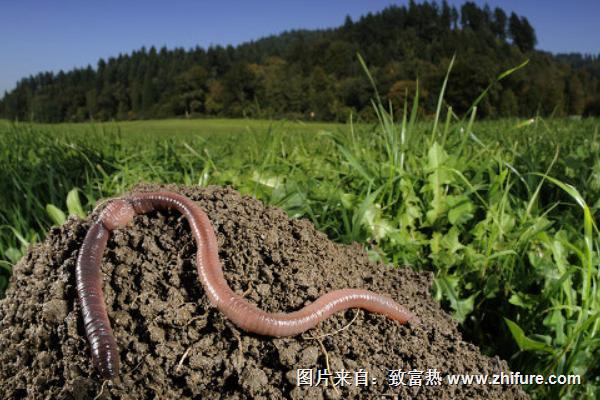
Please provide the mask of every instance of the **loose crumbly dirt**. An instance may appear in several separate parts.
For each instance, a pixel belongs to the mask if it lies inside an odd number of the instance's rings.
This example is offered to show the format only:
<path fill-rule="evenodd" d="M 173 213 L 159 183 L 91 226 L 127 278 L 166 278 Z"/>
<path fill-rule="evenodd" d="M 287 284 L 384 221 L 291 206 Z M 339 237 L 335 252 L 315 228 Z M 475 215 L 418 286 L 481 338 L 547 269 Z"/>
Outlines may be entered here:
<path fill-rule="evenodd" d="M 304 335 L 288 338 L 264 337 L 240 331 L 208 302 L 195 270 L 195 244 L 184 219 L 175 212 L 157 212 L 136 217 L 132 226 L 113 232 L 103 261 L 104 290 L 121 357 L 121 383 L 104 382 L 93 369 L 75 292 L 75 266 L 77 253 L 91 221 L 72 218 L 61 227 L 52 229 L 44 242 L 34 246 L 15 267 L 9 289 L 0 303 L 0 398 L 5 399 L 323 399 L 335 398 L 496 399 L 526 399 L 520 387 L 498 385 L 425 385 L 425 373 L 435 369 L 441 374 L 493 373 L 509 372 L 505 361 L 481 355 L 477 347 L 463 341 L 455 323 L 430 296 L 431 275 L 370 262 L 360 245 L 336 245 L 305 220 L 290 220 L 284 212 L 224 187 L 197 188 L 166 186 L 197 201 L 207 213 L 216 229 L 225 276 L 232 288 L 263 309 L 273 312 L 297 310 L 330 290 L 347 287 L 364 288 L 389 295 L 419 317 L 421 323 L 403 325 L 379 315 L 353 310 L 335 315 Z M 350 379 L 345 386 L 332 387 L 331 382 L 309 387 L 297 385 L 297 369 L 312 369 L 315 379 L 318 371 L 328 367 L 334 372 L 348 371 Z M 388 377 L 388 370 L 423 371 L 421 385 L 394 387 Z M 355 379 L 365 372 L 369 375 L 367 386 L 357 385 Z M 137 190 L 155 190 L 159 187 L 146 185 Z M 326 335 L 318 340 L 310 337 Z"/>

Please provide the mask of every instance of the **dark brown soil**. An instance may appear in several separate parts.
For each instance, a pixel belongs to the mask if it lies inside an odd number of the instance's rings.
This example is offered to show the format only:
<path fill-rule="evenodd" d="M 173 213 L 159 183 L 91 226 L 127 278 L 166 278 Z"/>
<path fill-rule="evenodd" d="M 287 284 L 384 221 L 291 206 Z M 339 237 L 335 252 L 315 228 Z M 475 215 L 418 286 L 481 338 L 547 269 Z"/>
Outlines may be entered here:
<path fill-rule="evenodd" d="M 463 341 L 455 323 L 430 296 L 431 275 L 369 262 L 360 245 L 346 246 L 332 243 L 306 220 L 290 220 L 284 212 L 226 188 L 186 188 L 170 186 L 170 190 L 178 191 L 197 201 L 209 216 L 217 232 L 222 262 L 229 285 L 260 307 L 271 312 L 296 310 L 329 290 L 347 287 L 365 288 L 390 295 L 418 316 L 422 323 L 403 325 L 382 316 L 360 311 L 353 311 L 337 314 L 304 335 L 288 338 L 263 337 L 240 331 L 208 302 L 198 281 L 194 264 L 195 244 L 184 219 L 176 213 L 156 213 L 136 217 L 133 226 L 113 232 L 103 261 L 104 289 L 121 356 L 121 383 L 103 382 L 93 369 L 76 298 L 74 272 L 77 253 L 90 222 L 72 218 L 63 226 L 52 229 L 44 243 L 34 246 L 14 269 L 10 288 L 0 303 L 0 398 L 5 399 L 155 399 L 193 398 L 198 399 L 321 399 L 325 398 L 516 399 L 527 398 L 519 387 L 499 385 L 425 385 L 425 372 L 435 369 L 442 375 L 472 373 L 490 374 L 509 371 L 504 360 L 483 356 L 476 346 Z M 334 390 L 331 384 L 309 387 L 297 385 L 297 369 L 325 370 L 328 361 L 332 372 L 349 371 L 351 384 Z M 389 370 L 423 371 L 421 385 L 393 387 L 387 379 Z M 358 387 L 353 379 L 366 370 L 370 384 Z M 139 190 L 149 190 L 157 187 L 142 186 Z M 309 338 L 329 334 L 320 340 Z"/>

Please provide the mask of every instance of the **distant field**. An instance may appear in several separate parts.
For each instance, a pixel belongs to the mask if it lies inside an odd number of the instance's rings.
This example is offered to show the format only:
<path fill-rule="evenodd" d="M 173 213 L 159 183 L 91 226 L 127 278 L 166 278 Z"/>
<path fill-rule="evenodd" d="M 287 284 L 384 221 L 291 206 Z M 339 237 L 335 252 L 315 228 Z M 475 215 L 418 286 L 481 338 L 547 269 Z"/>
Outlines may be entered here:
<path fill-rule="evenodd" d="M 380 108 L 380 124 L 353 125 L 252 120 L 173 120 L 86 124 L 13 124 L 0 120 L 0 294 L 6 286 L 11 267 L 25 252 L 29 243 L 41 240 L 51 225 L 61 223 L 69 213 L 84 217 L 99 199 L 121 193 L 141 181 L 228 185 L 286 210 L 291 216 L 308 218 L 335 241 L 363 243 L 373 259 L 435 272 L 434 294 L 460 322 L 466 336 L 485 351 L 508 359 L 514 371 L 544 374 L 577 373 L 583 376 L 584 385 L 527 388 L 537 397 L 595 396 L 599 391 L 600 332 L 600 242 L 597 227 L 600 204 L 600 120 L 503 120 L 483 122 L 442 118 L 435 122 L 392 122 Z"/>
<path fill-rule="evenodd" d="M 157 137 L 181 137 L 197 135 L 230 134 L 265 132 L 270 129 L 280 131 L 284 130 L 289 133 L 298 133 L 315 132 L 326 129 L 332 129 L 342 126 L 342 124 L 317 122 L 285 121 L 278 121 L 243 119 L 168 119 L 164 120 L 152 120 L 86 123 L 36 124 L 39 128 L 68 133 L 79 134 L 83 132 L 91 132 L 106 131 L 113 132 L 120 131 L 123 135 L 138 134 L 150 135 Z"/>

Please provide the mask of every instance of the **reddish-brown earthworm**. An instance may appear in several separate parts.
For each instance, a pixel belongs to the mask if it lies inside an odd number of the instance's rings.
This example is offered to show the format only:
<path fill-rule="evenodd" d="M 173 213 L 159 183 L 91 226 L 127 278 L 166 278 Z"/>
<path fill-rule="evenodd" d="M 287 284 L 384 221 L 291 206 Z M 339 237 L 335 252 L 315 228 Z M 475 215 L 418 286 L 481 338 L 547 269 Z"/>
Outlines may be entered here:
<path fill-rule="evenodd" d="M 107 314 L 102 288 L 101 261 L 111 231 L 125 226 L 133 220 L 134 216 L 160 209 L 174 209 L 180 212 L 187 220 L 197 245 L 196 261 L 199 278 L 211 303 L 236 325 L 246 331 L 268 336 L 291 336 L 306 331 L 336 312 L 350 308 L 362 308 L 372 312 L 379 313 L 403 323 L 415 317 L 390 298 L 370 291 L 357 289 L 345 289 L 329 292 L 300 310 L 289 313 L 268 313 L 251 304 L 231 289 L 225 280 L 218 256 L 218 246 L 213 228 L 206 214 L 191 200 L 184 196 L 169 192 L 149 192 L 133 194 L 127 197 L 110 201 L 87 232 L 77 260 L 76 273 L 77 291 L 82 310 L 85 329 L 92 353 L 93 363 L 105 379 L 116 379 L 119 375 L 119 353 Z"/>

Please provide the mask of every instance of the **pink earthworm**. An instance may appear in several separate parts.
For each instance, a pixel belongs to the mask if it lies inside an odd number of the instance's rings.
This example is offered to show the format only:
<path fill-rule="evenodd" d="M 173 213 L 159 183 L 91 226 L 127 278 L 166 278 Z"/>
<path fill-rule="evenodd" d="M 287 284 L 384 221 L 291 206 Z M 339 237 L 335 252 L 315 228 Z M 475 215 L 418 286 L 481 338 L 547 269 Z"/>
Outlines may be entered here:
<path fill-rule="evenodd" d="M 314 327 L 334 313 L 350 308 L 362 308 L 372 312 L 379 313 L 402 323 L 416 318 L 400 305 L 388 297 L 370 291 L 357 289 L 345 289 L 329 292 L 300 310 L 289 313 L 268 313 L 251 304 L 231 289 L 225 279 L 218 256 L 218 246 L 214 230 L 207 216 L 195 202 L 179 194 L 168 192 L 145 192 L 113 200 L 104 208 L 88 231 L 79 253 L 76 268 L 77 291 L 82 311 L 86 334 L 91 347 L 93 363 L 104 379 L 119 380 L 119 352 L 108 317 L 102 289 L 101 262 L 110 231 L 128 225 L 136 215 L 160 209 L 175 209 L 186 217 L 197 245 L 196 261 L 199 278 L 211 303 L 241 329 L 258 334 L 278 337 L 296 335 Z"/>

